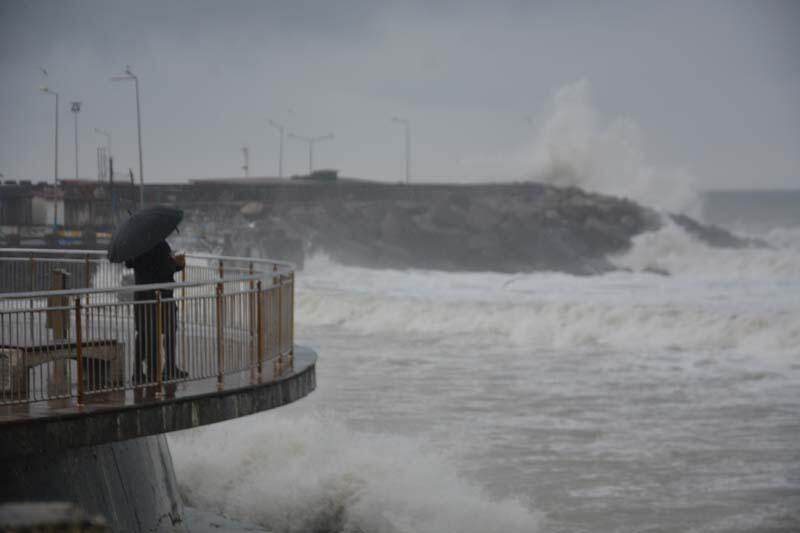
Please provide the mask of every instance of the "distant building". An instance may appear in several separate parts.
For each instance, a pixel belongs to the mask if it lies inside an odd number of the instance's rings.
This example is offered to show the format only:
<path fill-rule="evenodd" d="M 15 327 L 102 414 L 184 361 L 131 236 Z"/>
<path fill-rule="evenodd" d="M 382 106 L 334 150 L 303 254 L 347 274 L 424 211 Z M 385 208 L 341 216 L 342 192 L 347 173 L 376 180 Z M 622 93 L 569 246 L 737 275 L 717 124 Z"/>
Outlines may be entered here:
<path fill-rule="evenodd" d="M 30 181 L 12 181 L 8 180 L 0 184 L 0 226 L 52 226 L 56 215 L 56 225 L 68 228 L 110 229 L 113 225 L 112 209 L 118 218 L 138 205 L 138 190 L 136 186 L 125 183 L 111 185 L 95 181 L 62 180 L 57 188 L 43 182 L 34 184 Z"/>
<path fill-rule="evenodd" d="M 0 226 L 29 226 L 52 225 L 55 205 L 59 208 L 57 224 L 63 224 L 63 197 L 51 186 L 41 182 L 34 185 L 31 181 L 23 180 L 18 182 L 8 180 L 0 184 Z"/>

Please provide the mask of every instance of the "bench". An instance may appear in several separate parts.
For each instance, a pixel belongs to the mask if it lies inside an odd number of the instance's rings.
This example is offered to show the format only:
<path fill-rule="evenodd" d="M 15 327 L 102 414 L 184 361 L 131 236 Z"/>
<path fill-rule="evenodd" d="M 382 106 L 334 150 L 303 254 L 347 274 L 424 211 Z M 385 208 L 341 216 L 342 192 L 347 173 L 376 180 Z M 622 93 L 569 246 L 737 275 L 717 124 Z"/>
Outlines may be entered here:
<path fill-rule="evenodd" d="M 54 363 L 52 374 L 45 377 L 48 390 L 57 394 L 68 394 L 70 385 L 67 381 L 67 360 L 77 360 L 77 343 L 68 341 L 58 342 L 48 344 L 21 346 L 0 345 L 0 375 L 2 379 L 0 386 L 0 397 L 9 397 L 22 398 L 27 397 L 29 389 L 29 369 L 47 363 Z M 124 381 L 125 345 L 117 340 L 110 339 L 82 342 L 82 349 L 84 384 L 84 391 L 100 390 L 122 385 Z M 38 376 L 34 375 L 34 390 Z M 44 387 L 45 383 L 43 379 L 39 386 Z"/>

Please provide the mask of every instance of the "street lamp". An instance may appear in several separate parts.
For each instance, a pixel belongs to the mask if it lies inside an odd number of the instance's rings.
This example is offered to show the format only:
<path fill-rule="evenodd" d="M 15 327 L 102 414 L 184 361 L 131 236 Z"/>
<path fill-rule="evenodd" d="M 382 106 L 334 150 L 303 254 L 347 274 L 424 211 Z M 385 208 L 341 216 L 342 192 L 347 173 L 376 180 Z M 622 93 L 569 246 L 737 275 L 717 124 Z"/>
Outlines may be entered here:
<path fill-rule="evenodd" d="M 79 177 L 78 136 L 78 114 L 81 108 L 81 102 L 75 101 L 71 103 L 71 111 L 74 115 L 74 127 L 75 149 L 75 179 L 78 181 Z"/>
<path fill-rule="evenodd" d="M 287 135 L 291 138 L 297 139 L 305 142 L 308 144 L 309 152 L 309 176 L 313 171 L 313 150 L 314 144 L 320 141 L 332 139 L 335 137 L 332 133 L 323 136 L 313 137 L 306 137 L 290 133 Z"/>
<path fill-rule="evenodd" d="M 57 226 L 57 211 L 58 201 L 57 197 L 58 175 L 58 127 L 59 105 L 59 94 L 55 91 L 52 90 L 47 87 L 41 87 L 41 91 L 55 96 L 55 146 L 54 169 L 54 183 L 53 204 L 54 208 L 53 223 L 54 230 Z"/>
<path fill-rule="evenodd" d="M 404 125 L 405 129 L 405 152 L 406 158 L 406 183 L 410 183 L 410 168 L 411 164 L 410 145 L 410 124 L 408 120 L 396 117 L 392 117 L 392 122 L 398 123 Z"/>
<path fill-rule="evenodd" d="M 135 85 L 136 100 L 137 120 L 138 145 L 139 157 L 140 191 L 140 209 L 144 208 L 144 193 L 143 174 L 142 151 L 141 124 L 139 90 L 138 77 L 132 73 L 129 66 L 126 66 L 125 72 L 125 76 L 116 76 L 111 78 L 112 81 L 134 81 Z"/>
<path fill-rule="evenodd" d="M 283 124 L 277 122 L 271 119 L 268 119 L 268 123 L 279 131 L 279 159 L 278 174 L 281 179 L 283 176 L 283 149 L 285 128 Z"/>

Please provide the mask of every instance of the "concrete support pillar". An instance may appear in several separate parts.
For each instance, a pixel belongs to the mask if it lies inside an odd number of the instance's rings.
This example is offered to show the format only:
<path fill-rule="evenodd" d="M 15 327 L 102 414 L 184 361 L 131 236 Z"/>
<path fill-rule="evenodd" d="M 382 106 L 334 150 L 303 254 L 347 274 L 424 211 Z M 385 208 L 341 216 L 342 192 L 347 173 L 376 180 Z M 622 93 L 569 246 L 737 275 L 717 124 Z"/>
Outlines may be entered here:
<path fill-rule="evenodd" d="M 35 454 L 0 458 L 0 469 L 3 473 L 3 481 L 0 485 L 0 502 L 21 501 L 57 501 L 74 503 L 90 514 L 103 514 L 113 531 L 140 532 L 186 532 L 182 519 L 183 509 L 174 474 L 170 452 L 164 434 L 89 447 L 66 449 L 51 455 Z"/>

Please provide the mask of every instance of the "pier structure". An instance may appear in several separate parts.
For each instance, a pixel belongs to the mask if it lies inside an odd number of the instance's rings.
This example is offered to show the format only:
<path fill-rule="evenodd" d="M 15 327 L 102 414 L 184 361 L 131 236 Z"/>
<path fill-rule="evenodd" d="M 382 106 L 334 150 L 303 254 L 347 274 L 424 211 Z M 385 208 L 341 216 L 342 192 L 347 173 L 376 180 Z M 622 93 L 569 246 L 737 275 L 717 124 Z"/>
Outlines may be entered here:
<path fill-rule="evenodd" d="M 304 397 L 315 389 L 315 351 L 294 344 L 294 270 L 291 264 L 279 261 L 187 254 L 187 266 L 174 284 L 133 285 L 131 271 L 105 260 L 105 251 L 81 250 L 13 249 L 0 249 L 0 463 L 6 475 L 0 487 L 0 501 L 72 502 L 90 513 L 104 516 L 114 531 L 183 531 L 182 506 L 164 433 L 232 419 L 284 405 Z"/>

